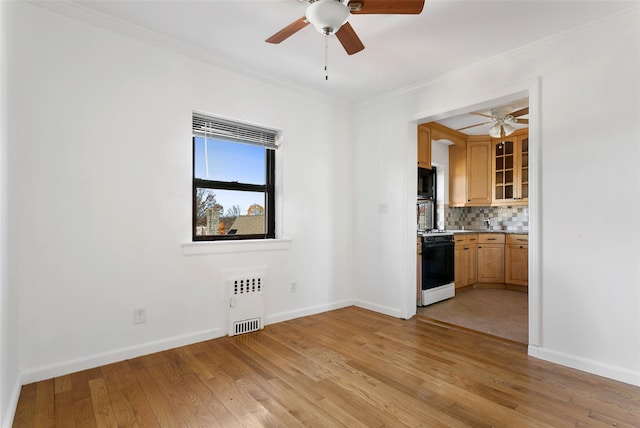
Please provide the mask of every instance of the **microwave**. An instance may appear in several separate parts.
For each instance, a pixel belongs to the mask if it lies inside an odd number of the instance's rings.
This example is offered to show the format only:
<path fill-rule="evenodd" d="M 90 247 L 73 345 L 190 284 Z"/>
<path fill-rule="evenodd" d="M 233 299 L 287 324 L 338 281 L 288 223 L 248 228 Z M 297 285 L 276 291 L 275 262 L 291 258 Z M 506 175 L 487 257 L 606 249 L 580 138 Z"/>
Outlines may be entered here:
<path fill-rule="evenodd" d="M 435 200 L 436 196 L 436 167 L 432 167 L 432 169 L 418 167 L 417 188 L 417 195 L 418 199 L 429 200 Z"/>

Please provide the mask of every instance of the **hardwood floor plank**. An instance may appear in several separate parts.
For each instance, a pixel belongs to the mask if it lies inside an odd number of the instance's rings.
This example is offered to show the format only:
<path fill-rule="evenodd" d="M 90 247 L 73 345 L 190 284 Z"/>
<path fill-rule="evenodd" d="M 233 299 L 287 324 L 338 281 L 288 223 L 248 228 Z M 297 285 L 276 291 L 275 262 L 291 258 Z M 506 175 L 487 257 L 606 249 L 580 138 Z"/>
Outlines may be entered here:
<path fill-rule="evenodd" d="M 70 390 L 55 393 L 54 404 L 54 418 L 56 427 L 64 427 L 75 428 L 75 420 L 73 396 Z"/>
<path fill-rule="evenodd" d="M 145 396 L 146 401 L 154 414 L 159 426 L 169 428 L 180 426 L 185 426 L 185 421 L 177 414 L 175 404 L 163 392 L 154 381 L 151 373 L 147 370 L 142 358 L 139 358 L 128 361 L 140 386 Z M 131 390 L 127 396 L 130 402 L 132 402 L 132 394 L 137 401 L 141 401 L 139 395 L 135 394 L 135 390 Z"/>
<path fill-rule="evenodd" d="M 103 378 L 111 403 L 117 426 L 134 426 L 138 425 L 136 418 L 135 413 L 130 404 L 122 392 L 126 387 L 133 384 L 133 381 L 128 364 L 124 361 L 119 363 L 102 366 Z"/>
<path fill-rule="evenodd" d="M 201 379 L 195 375 L 189 375 L 185 377 L 185 384 L 181 387 L 185 388 L 184 394 L 190 394 L 194 396 L 194 400 L 198 400 L 197 404 L 206 407 L 211 414 L 215 415 L 215 419 L 210 425 L 211 428 L 217 427 L 230 428 L 243 427 L 240 423 L 229 411 L 213 394 L 206 384 L 207 379 Z"/>
<path fill-rule="evenodd" d="M 70 375 L 71 391 L 74 407 L 73 411 L 75 424 L 78 427 L 86 427 L 91 428 L 97 426 L 97 423 L 90 394 L 89 381 L 100 378 L 102 374 L 100 367 L 77 372 Z"/>
<path fill-rule="evenodd" d="M 54 380 L 54 393 L 57 394 L 64 392 L 66 392 L 71 391 L 72 387 L 71 379 L 71 375 L 63 375 L 65 376 L 56 377 Z"/>
<path fill-rule="evenodd" d="M 104 427 L 112 427 L 117 426 L 117 423 L 106 385 L 103 379 L 99 378 L 100 379 L 93 379 L 89 381 L 89 386 L 92 405 L 96 419 L 96 423 L 99 428 Z"/>
<path fill-rule="evenodd" d="M 14 427 L 55 426 L 226 427 L 298 426 L 313 427 L 420 427 L 441 427 L 485 426 L 528 427 L 601 426 L 640 427 L 640 388 L 531 358 L 522 347 L 467 331 L 414 319 L 400 320 L 355 307 L 350 307 L 267 326 L 259 332 L 207 341 L 23 386 L 18 402 Z"/>
<path fill-rule="evenodd" d="M 199 358 L 203 353 L 197 353 L 189 347 L 183 347 L 176 350 L 176 351 L 185 362 L 192 367 L 192 371 L 197 375 L 199 379 L 204 380 L 212 379 L 213 375 L 209 369 L 209 365 Z"/>
<path fill-rule="evenodd" d="M 342 425 L 335 417 L 336 412 L 326 410 L 327 407 L 331 407 L 330 403 L 326 403 L 323 396 L 317 393 L 316 382 L 302 374 L 292 376 L 278 366 L 278 357 L 272 358 L 265 352 L 265 348 L 258 346 L 258 340 L 250 344 L 245 342 L 241 345 L 234 341 L 235 348 L 239 351 L 238 357 L 256 373 L 267 374 L 259 376 L 249 376 L 255 381 L 286 410 L 305 426 L 338 426 Z"/>
<path fill-rule="evenodd" d="M 266 410 L 258 404 L 256 400 L 240 388 L 236 383 L 234 379 L 224 372 L 220 371 L 211 379 L 204 382 L 213 395 L 242 425 L 255 426 L 261 426 L 262 421 L 268 417 Z"/>
<path fill-rule="evenodd" d="M 52 379 L 49 380 L 41 381 L 36 384 L 35 413 L 34 426 L 39 427 L 53 427 L 55 422 L 54 413 L 54 383 Z"/>
<path fill-rule="evenodd" d="M 90 428 L 97 427 L 97 424 L 94 412 L 91 398 L 88 391 L 87 393 L 88 395 L 83 399 L 78 400 L 74 401 L 74 418 L 76 427 L 85 427 Z M 88 383 L 87 386 L 88 389 Z"/>
<path fill-rule="evenodd" d="M 36 399 L 36 383 L 33 383 L 22 386 L 14 417 L 13 427 L 22 428 L 33 427 L 36 413 L 35 403 Z"/>

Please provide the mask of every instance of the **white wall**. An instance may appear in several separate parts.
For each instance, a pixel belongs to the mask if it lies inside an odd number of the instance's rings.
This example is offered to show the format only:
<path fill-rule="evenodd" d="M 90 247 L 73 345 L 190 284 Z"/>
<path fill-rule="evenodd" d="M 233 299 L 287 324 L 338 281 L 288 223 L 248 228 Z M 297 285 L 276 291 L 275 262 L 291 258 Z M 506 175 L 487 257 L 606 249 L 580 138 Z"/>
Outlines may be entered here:
<path fill-rule="evenodd" d="M 637 217 L 640 207 L 639 85 L 640 63 L 638 12 L 637 8 L 616 17 L 521 50 L 481 62 L 417 88 L 363 103 L 357 111 L 356 242 L 355 288 L 357 298 L 372 307 L 384 306 L 388 312 L 407 317 L 416 313 L 409 294 L 414 287 L 414 266 L 413 193 L 407 189 L 414 178 L 409 172 L 415 164 L 415 131 L 412 121 L 453 111 L 491 99 L 539 82 L 540 94 L 530 94 L 540 101 L 538 152 L 540 159 L 539 205 L 532 210 L 532 216 L 540 212 L 533 238 L 540 251 L 536 258 L 532 295 L 539 300 L 540 324 L 534 327 L 536 337 L 529 353 L 540 357 L 640 385 L 640 230 Z M 389 199 L 389 215 L 368 216 L 380 199 Z M 369 192 L 373 179 L 380 189 L 380 195 Z M 376 168 L 379 173 L 375 178 L 370 172 Z"/>
<path fill-rule="evenodd" d="M 316 96 L 253 80 L 181 55 L 20 2 L 1 2 L 3 33 L 2 64 L 10 64 L 2 92 L 0 127 L 0 166 L 4 175 L 0 175 L 2 251 L 0 262 L 0 411 L 11 410 L 19 371 L 25 382 L 225 333 L 225 306 L 220 271 L 268 265 L 267 320 L 273 322 L 353 303 L 403 318 L 414 315 L 415 163 L 415 119 L 479 103 L 521 82 L 541 77 L 541 228 L 536 238 L 540 247 L 541 342 L 536 355 L 638 384 L 640 353 L 639 284 L 640 228 L 634 227 L 640 200 L 638 132 L 638 16 L 631 15 L 457 72 L 424 86 L 358 106 L 356 117 L 349 109 Z M 233 251 L 185 256 L 181 245 L 190 242 L 191 189 L 190 114 L 193 108 L 284 129 L 285 141 L 278 153 L 279 236 L 292 240 L 282 248 L 268 252 L 231 244 Z M 132 326 L 132 308 L 148 306 L 148 324 Z M 604 218 L 621 229 L 612 231 L 599 228 Z M 298 294 L 288 293 L 290 281 L 298 282 Z"/>
<path fill-rule="evenodd" d="M 20 370 L 25 383 L 163 348 L 226 334 L 226 306 L 221 271 L 267 265 L 266 306 L 268 323 L 352 304 L 352 148 L 351 111 L 339 104 L 319 100 L 317 96 L 250 79 L 182 55 L 21 2 L 8 5 L 10 17 L 9 154 L 11 160 L 9 206 L 12 289 L 20 291 Z M 260 251 L 261 245 L 224 244 L 224 253 L 213 243 L 214 254 L 184 255 L 182 245 L 191 240 L 191 114 L 194 109 L 279 128 L 284 131 L 284 141 L 277 154 L 279 235 L 291 243 L 270 251 Z M 134 326 L 132 320 L 134 306 L 148 307 L 148 323 Z M 297 281 L 298 292 L 289 293 L 290 281 Z"/>
<path fill-rule="evenodd" d="M 7 130 L 8 120 L 7 97 L 7 29 L 8 17 L 6 11 L 6 2 L 0 2 L 0 427 L 8 427 L 11 422 L 11 416 L 17 403 L 19 387 L 19 348 L 17 323 L 18 309 L 18 303 L 17 288 L 10 286 L 8 275 L 9 260 L 8 253 L 9 246 L 7 236 L 9 231 L 8 224 L 8 169 L 9 165 L 8 156 L 8 139 Z"/>

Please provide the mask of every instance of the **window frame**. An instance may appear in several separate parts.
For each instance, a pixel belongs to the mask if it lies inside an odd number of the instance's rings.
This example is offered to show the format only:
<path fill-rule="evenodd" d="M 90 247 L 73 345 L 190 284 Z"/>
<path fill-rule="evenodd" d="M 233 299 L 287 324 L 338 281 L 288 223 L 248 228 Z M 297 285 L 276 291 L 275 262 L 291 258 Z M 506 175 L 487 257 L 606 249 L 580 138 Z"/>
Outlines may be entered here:
<path fill-rule="evenodd" d="M 244 183 L 202 179 L 195 176 L 196 150 L 196 136 L 192 136 L 192 242 L 213 241 L 230 241 L 258 239 L 275 239 L 275 150 L 264 146 L 265 154 L 265 185 Z M 220 190 L 263 192 L 265 195 L 265 234 L 229 235 L 197 235 L 197 188 Z M 241 142 L 233 141 L 234 144 L 244 144 Z"/>

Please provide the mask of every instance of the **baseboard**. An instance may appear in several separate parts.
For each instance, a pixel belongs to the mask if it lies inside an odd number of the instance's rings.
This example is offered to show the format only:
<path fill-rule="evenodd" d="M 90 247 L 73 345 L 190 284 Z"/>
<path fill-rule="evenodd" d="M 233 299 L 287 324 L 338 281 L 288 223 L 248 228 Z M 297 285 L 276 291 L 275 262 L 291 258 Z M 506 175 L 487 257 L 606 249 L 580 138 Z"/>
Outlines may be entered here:
<path fill-rule="evenodd" d="M 21 384 L 18 378 L 14 385 L 9 402 L 7 403 L 6 414 L 2 415 L 2 428 L 11 428 L 13 425 L 13 423 L 21 390 Z"/>
<path fill-rule="evenodd" d="M 606 364 L 561 352 L 530 345 L 528 348 L 528 355 L 537 358 L 579 370 L 593 374 L 640 387 L 640 372 Z"/>
<path fill-rule="evenodd" d="M 72 373 L 141 356 L 224 336 L 227 333 L 221 328 L 215 328 L 180 336 L 149 342 L 134 346 L 94 355 L 83 358 L 63 362 L 41 367 L 21 373 L 20 383 L 23 385 Z"/>
<path fill-rule="evenodd" d="M 400 310 L 396 308 L 392 308 L 367 301 L 359 300 L 355 300 L 355 306 L 356 306 L 376 312 L 397 318 L 402 318 L 402 314 Z"/>
<path fill-rule="evenodd" d="M 224 336 L 227 332 L 222 328 L 216 328 L 181 336 L 165 339 L 95 355 L 41 367 L 21 373 L 20 380 L 21 385 L 52 378 L 120 361 L 195 343 Z M 309 307 L 297 310 L 278 313 L 265 317 L 265 324 L 270 324 L 350 306 L 355 303 L 349 299 L 328 304 Z"/>
<path fill-rule="evenodd" d="M 272 324 L 306 316 L 317 314 L 354 305 L 354 301 L 350 299 L 344 300 L 322 305 L 312 306 L 300 309 L 289 311 L 285 311 L 265 316 L 265 325 Z"/>

